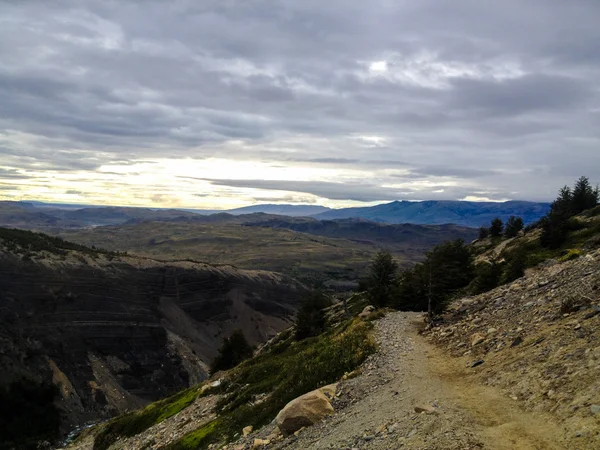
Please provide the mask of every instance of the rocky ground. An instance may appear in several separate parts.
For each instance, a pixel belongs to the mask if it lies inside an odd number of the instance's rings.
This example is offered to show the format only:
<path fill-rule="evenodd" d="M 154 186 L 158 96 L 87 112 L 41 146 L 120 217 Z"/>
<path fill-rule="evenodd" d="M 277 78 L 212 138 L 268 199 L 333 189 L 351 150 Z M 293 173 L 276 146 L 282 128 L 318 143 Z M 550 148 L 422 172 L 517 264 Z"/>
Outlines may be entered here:
<path fill-rule="evenodd" d="M 586 449 L 596 448 L 593 443 L 577 442 L 564 434 L 564 430 L 550 414 L 522 410 L 520 402 L 514 400 L 498 389 L 480 384 L 478 377 L 482 367 L 467 367 L 462 359 L 449 358 L 417 332 L 423 323 L 422 314 L 392 312 L 376 324 L 376 336 L 381 349 L 365 363 L 359 376 L 339 383 L 337 396 L 332 403 L 337 412 L 316 425 L 287 438 L 276 436 L 276 428 L 273 424 L 226 447 L 237 450 L 255 448 L 290 449 L 413 449 L 432 450 L 471 449 L 530 450 L 539 449 Z M 271 442 L 264 446 L 252 446 L 256 439 Z"/>
<path fill-rule="evenodd" d="M 214 445 L 214 449 L 243 450 L 263 448 L 280 450 L 331 449 L 379 449 L 448 450 L 457 449 L 528 450 L 562 449 L 585 450 L 600 448 L 600 306 L 600 250 L 576 260 L 560 264 L 551 262 L 511 284 L 475 297 L 462 299 L 453 305 L 443 322 L 423 332 L 423 314 L 392 311 L 375 324 L 375 337 L 379 345 L 378 353 L 371 355 L 355 375 L 338 383 L 332 403 L 335 413 L 313 426 L 285 438 L 279 433 L 275 422 L 225 446 Z M 118 443 L 114 448 L 160 449 L 188 426 L 206 421 L 210 413 L 203 402 L 132 439 Z"/>
<path fill-rule="evenodd" d="M 511 284 L 472 298 L 466 298 L 454 304 L 443 326 L 435 327 L 429 334 L 429 338 L 446 349 L 451 355 L 461 357 L 465 364 L 480 364 L 475 382 L 496 388 L 506 397 L 512 399 L 527 411 L 550 413 L 560 421 L 563 435 L 574 440 L 571 448 L 600 448 L 600 251 L 596 250 L 575 260 L 562 263 L 548 261 L 544 267 L 531 271 L 524 277 Z"/>

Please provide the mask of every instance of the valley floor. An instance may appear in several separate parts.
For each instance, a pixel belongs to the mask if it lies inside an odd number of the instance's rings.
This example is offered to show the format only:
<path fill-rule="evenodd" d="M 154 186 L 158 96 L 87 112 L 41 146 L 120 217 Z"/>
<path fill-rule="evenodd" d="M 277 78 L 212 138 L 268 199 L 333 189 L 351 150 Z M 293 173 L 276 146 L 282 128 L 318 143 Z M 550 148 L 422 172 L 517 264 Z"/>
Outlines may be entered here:
<path fill-rule="evenodd" d="M 522 410 L 516 402 L 495 388 L 484 386 L 475 377 L 481 366 L 472 368 L 461 359 L 447 357 L 416 331 L 422 323 L 422 314 L 399 312 L 392 312 L 376 324 L 376 336 L 381 349 L 364 364 L 362 375 L 341 384 L 341 393 L 334 403 L 336 414 L 317 425 L 301 432 L 297 438 L 285 439 L 269 447 L 279 449 L 425 449 L 432 450 L 469 449 L 516 450 L 575 449 L 594 448 L 566 437 L 560 426 L 551 417 Z M 432 411 L 418 414 L 414 411 L 419 405 Z"/>

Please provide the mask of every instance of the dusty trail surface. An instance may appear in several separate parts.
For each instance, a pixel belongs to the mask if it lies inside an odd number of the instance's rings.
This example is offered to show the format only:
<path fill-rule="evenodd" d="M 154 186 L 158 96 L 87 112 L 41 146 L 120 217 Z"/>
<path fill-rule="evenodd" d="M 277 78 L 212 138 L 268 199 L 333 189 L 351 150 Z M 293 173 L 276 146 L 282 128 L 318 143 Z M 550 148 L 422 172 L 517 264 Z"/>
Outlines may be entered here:
<path fill-rule="evenodd" d="M 280 449 L 424 449 L 433 450 L 470 449 L 527 450 L 578 449 L 577 441 L 567 442 L 561 429 L 549 416 L 523 411 L 518 404 L 494 388 L 484 386 L 472 378 L 480 368 L 465 367 L 463 361 L 445 356 L 416 331 L 423 317 L 417 313 L 393 312 L 376 323 L 376 336 L 380 350 L 366 362 L 361 375 L 340 384 L 341 393 L 334 403 L 336 414 L 310 428 L 301 431 L 297 437 L 288 438 L 268 447 Z M 422 413 L 414 412 L 419 405 L 432 411 Z"/>

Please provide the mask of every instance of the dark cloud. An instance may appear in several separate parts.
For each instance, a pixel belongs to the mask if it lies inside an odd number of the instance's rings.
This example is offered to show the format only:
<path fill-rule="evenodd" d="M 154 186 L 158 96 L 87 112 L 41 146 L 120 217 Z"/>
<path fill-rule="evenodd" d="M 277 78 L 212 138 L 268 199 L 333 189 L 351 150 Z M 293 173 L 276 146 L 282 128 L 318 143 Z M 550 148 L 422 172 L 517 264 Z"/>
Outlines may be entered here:
<path fill-rule="evenodd" d="M 352 200 L 366 202 L 389 200 L 396 200 L 402 192 L 398 189 L 387 189 L 373 184 L 353 183 L 341 183 L 314 181 L 263 180 L 253 180 L 203 179 L 214 185 L 247 188 L 305 193 L 336 200 Z"/>
<path fill-rule="evenodd" d="M 552 199 L 557 187 L 584 173 L 599 182 L 600 126 L 600 2 L 547 0 L 488 2 L 423 0 L 366 2 L 358 0 L 304 1 L 220 0 L 161 2 L 157 0 L 50 2 L 34 1 L 0 3 L 0 169 L 0 178 L 36 177 L 37 182 L 52 187 L 48 178 L 58 173 L 85 172 L 91 181 L 100 167 L 111 165 L 125 166 L 158 159 L 215 158 L 267 162 L 282 171 L 299 166 L 329 167 L 345 173 L 317 182 L 262 182 L 258 180 L 212 180 L 215 185 L 281 190 L 313 194 L 335 200 L 369 201 L 402 198 L 461 198 L 472 195 L 506 198 Z M 172 197 L 155 194 L 148 202 L 173 202 Z M 260 172 L 246 175 L 260 179 Z"/>
<path fill-rule="evenodd" d="M 318 181 L 261 180 L 203 179 L 214 185 L 231 187 L 294 192 L 314 195 L 320 197 L 336 200 L 352 200 L 361 202 L 391 201 L 400 198 L 406 198 L 416 200 L 423 200 L 427 198 L 436 199 L 442 199 L 463 198 L 470 194 L 469 188 L 440 185 L 428 186 L 427 190 L 416 189 L 409 187 L 398 188 L 379 186 L 381 185 L 359 182 L 351 182 L 341 183 Z M 506 199 L 506 193 L 487 191 L 485 197 L 492 199 Z"/>

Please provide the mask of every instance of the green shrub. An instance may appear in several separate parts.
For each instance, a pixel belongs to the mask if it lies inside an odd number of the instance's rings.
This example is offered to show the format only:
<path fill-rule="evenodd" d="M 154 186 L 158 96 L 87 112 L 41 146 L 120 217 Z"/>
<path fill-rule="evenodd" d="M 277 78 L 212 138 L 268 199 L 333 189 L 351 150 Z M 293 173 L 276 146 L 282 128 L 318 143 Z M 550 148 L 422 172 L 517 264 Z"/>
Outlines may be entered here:
<path fill-rule="evenodd" d="M 182 391 L 170 397 L 151 404 L 139 411 L 125 414 L 114 419 L 103 425 L 94 442 L 94 450 L 105 450 L 120 437 L 128 437 L 133 436 L 142 432 L 154 425 L 176 414 L 187 407 L 195 401 L 200 394 L 200 387 L 197 386 L 192 388 Z"/>
<path fill-rule="evenodd" d="M 251 425 L 257 428 L 269 423 L 288 402 L 305 393 L 338 380 L 347 372 L 351 372 L 363 362 L 376 348 L 371 336 L 372 323 L 359 320 L 351 320 L 321 335 L 294 342 L 281 353 L 266 352 L 244 362 L 232 371 L 226 382 L 227 388 L 224 398 L 217 404 L 218 417 L 215 421 L 196 430 L 169 446 L 168 450 L 188 450 L 207 447 L 211 443 L 231 440 L 246 426 Z M 253 403 L 257 396 L 266 394 L 266 398 L 259 403 Z"/>
<path fill-rule="evenodd" d="M 559 262 L 564 262 L 579 258 L 582 254 L 581 250 L 577 249 L 569 249 L 563 256 L 559 258 Z"/>

